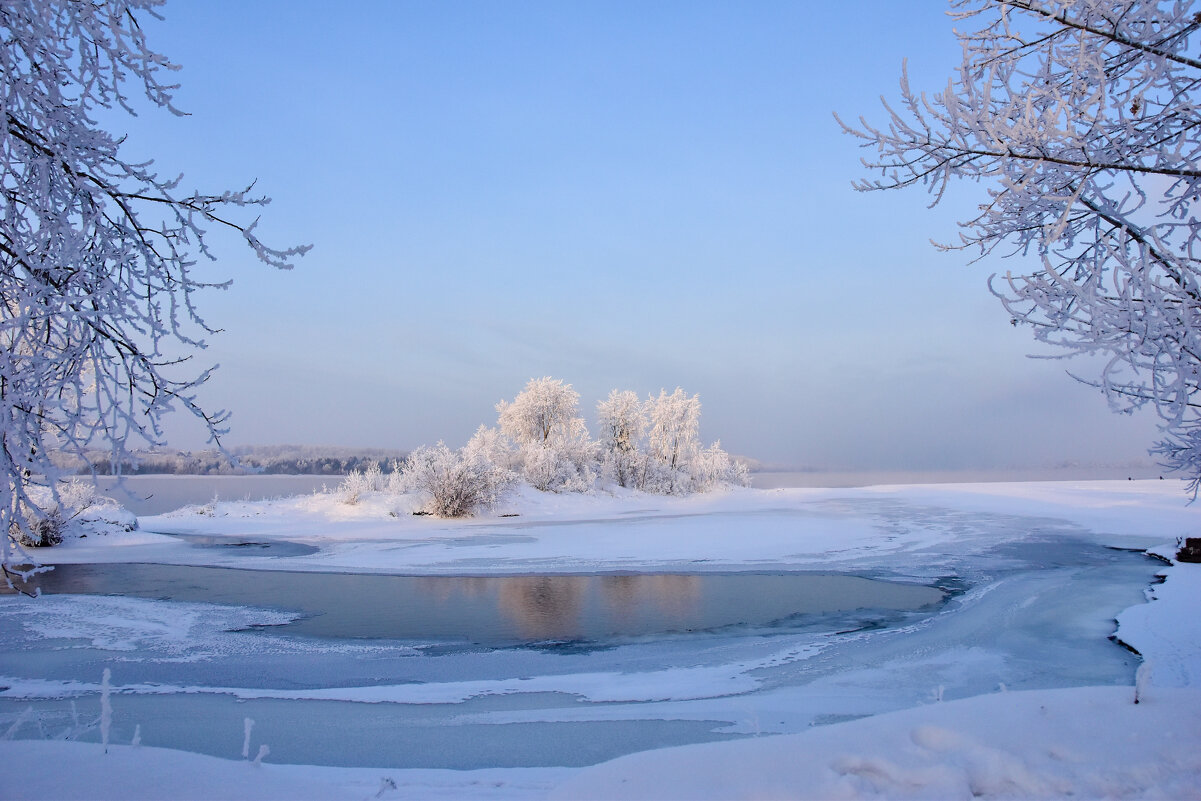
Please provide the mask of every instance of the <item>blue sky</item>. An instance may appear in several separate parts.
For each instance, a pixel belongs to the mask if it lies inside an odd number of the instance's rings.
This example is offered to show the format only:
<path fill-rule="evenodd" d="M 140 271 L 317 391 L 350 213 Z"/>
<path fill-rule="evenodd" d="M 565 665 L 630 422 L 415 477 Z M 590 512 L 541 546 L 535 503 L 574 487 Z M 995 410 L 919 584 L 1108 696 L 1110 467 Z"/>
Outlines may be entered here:
<path fill-rule="evenodd" d="M 407 448 L 440 440 L 460 445 L 531 377 L 553 375 L 576 386 L 586 419 L 611 387 L 649 393 L 681 386 L 703 400 L 702 436 L 736 452 L 776 463 L 842 469 L 914 469 L 1028 466 L 1141 459 L 1154 434 L 1153 419 L 1112 416 L 1098 393 L 1064 376 L 1065 363 L 1029 360 L 1034 344 L 986 291 L 988 274 L 1022 267 L 1007 260 L 968 265 L 969 255 L 937 253 L 928 239 L 951 240 L 983 189 L 964 186 L 932 211 L 923 192 L 859 194 L 849 184 L 862 174 L 855 140 L 841 133 L 830 112 L 881 120 L 879 96 L 895 97 L 903 58 L 917 87 L 940 88 L 959 59 L 943 3 L 665 2 L 356 2 L 170 2 L 149 29 L 152 45 L 182 66 L 177 103 L 190 117 L 154 113 L 117 121 L 131 155 L 155 157 L 164 172 L 185 172 L 185 187 L 228 189 L 254 180 L 272 199 L 259 231 L 270 243 L 315 245 L 293 272 L 276 273 L 230 242 L 204 276 L 235 279 L 232 289 L 198 298 L 210 324 L 224 329 L 199 360 L 222 365 L 201 396 L 206 405 L 233 409 L 231 443 L 306 443 Z M 173 445 L 202 445 L 196 428 L 178 420 L 170 426 Z"/>

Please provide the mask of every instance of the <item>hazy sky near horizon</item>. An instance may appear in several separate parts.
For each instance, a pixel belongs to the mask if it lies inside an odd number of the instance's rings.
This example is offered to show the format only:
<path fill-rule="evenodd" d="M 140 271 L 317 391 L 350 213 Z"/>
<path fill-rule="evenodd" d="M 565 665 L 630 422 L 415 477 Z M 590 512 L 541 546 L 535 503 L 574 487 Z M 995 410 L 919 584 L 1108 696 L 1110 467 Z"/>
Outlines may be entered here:
<path fill-rule="evenodd" d="M 990 273 L 1026 269 L 1017 259 L 970 264 L 970 253 L 939 253 L 928 240 L 951 241 L 985 189 L 963 185 L 933 210 L 924 191 L 856 194 L 849 183 L 863 175 L 857 141 L 841 132 L 831 114 L 882 121 L 880 95 L 895 99 L 903 58 L 915 87 L 942 88 L 960 58 L 944 3 L 666 2 L 355 2 L 340 6 L 283 0 L 168 2 L 149 30 L 151 45 L 182 66 L 176 101 L 189 117 L 155 113 L 115 121 L 132 156 L 154 157 L 163 173 L 184 172 L 184 188 L 228 189 L 254 181 L 272 199 L 258 232 L 270 245 L 314 244 L 292 272 L 276 272 L 231 242 L 202 276 L 235 279 L 232 288 L 197 297 L 209 324 L 223 329 L 197 363 L 222 365 L 199 397 L 206 406 L 233 410 L 231 444 L 298 443 L 407 448 L 440 440 L 459 446 L 531 377 L 551 375 L 575 385 L 591 426 L 596 402 L 615 387 L 646 394 L 680 386 L 702 398 L 702 438 L 771 463 L 835 469 L 945 469 L 1139 461 L 1156 435 L 1152 416 L 1113 416 L 1099 393 L 1064 374 L 1087 365 L 1026 358 L 1037 351 L 1028 331 L 1014 328 L 985 285 Z M 169 426 L 172 445 L 198 447 L 198 428 L 177 420 Z"/>

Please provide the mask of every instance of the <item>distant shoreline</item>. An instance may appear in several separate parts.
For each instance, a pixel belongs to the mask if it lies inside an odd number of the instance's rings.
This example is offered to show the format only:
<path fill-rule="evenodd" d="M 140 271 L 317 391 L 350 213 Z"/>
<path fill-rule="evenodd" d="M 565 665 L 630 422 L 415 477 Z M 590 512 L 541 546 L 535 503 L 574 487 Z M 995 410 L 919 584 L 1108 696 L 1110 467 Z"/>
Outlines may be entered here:
<path fill-rule="evenodd" d="M 1155 465 L 1128 465 L 1124 466 L 1079 466 L 1052 468 L 1027 468 L 936 470 L 761 471 L 751 472 L 752 487 L 763 489 L 788 488 L 830 488 L 893 485 L 1046 481 L 1059 481 L 1149 479 L 1177 480 Z"/>

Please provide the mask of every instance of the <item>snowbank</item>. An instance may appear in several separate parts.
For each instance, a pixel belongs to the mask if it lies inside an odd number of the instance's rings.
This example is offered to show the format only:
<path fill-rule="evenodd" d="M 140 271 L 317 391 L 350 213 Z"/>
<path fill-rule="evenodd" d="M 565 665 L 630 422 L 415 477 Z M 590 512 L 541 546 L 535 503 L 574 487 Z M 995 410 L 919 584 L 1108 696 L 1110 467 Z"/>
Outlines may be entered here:
<path fill-rule="evenodd" d="M 1042 798 L 1201 798 L 1201 690 L 1159 690 L 1154 700 L 1134 705 L 1132 688 L 1083 688 L 1063 690 L 1004 693 L 927 706 L 814 729 L 805 733 L 643 752 L 580 771 L 550 794 L 552 799 L 677 799 Z"/>

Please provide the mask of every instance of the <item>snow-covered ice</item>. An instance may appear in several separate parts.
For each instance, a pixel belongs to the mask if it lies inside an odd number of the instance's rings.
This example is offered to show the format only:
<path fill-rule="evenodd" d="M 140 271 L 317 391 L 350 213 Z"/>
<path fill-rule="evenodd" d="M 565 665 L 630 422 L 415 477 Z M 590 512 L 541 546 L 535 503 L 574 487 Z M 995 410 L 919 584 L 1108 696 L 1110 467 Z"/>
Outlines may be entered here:
<path fill-rule="evenodd" d="M 140 531 L 99 533 L 38 554 L 59 563 L 152 563 L 270 570 L 427 575 L 631 572 L 834 572 L 941 586 L 953 592 L 940 607 L 914 612 L 839 613 L 766 630 L 730 629 L 596 642 L 485 648 L 440 643 L 296 636 L 287 628 L 298 612 L 277 606 L 83 595 L 0 599 L 0 742 L 6 763 L 0 795 L 17 798 L 113 797 L 380 798 L 481 797 L 533 798 L 920 797 L 1196 797 L 1200 782 L 1201 570 L 1154 560 L 1140 551 L 1172 553 L 1177 538 L 1196 533 L 1197 514 L 1173 481 L 913 486 L 808 490 L 732 490 L 700 496 L 518 494 L 492 515 L 459 522 L 412 516 L 409 498 L 379 495 L 346 506 L 331 495 L 211 505 L 140 520 Z M 115 745 L 102 755 L 96 729 L 102 668 L 112 668 L 112 743 L 129 743 L 138 728 L 141 746 Z M 260 768 L 239 760 L 243 720 L 256 720 L 252 749 L 271 746 Z M 1138 706 L 1133 703 L 1138 657 L 1111 641 L 1118 638 L 1145 656 Z M 278 547 L 224 547 L 243 541 Z"/>

